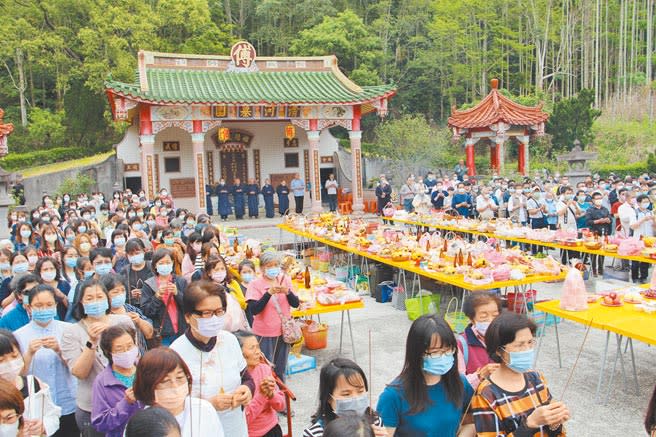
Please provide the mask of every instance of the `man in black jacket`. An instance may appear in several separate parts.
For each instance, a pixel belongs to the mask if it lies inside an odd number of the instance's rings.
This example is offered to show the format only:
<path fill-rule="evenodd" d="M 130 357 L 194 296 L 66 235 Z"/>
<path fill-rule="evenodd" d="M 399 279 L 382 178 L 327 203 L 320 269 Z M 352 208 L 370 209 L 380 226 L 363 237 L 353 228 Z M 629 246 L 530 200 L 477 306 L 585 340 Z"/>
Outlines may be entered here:
<path fill-rule="evenodd" d="M 592 205 L 586 212 L 586 224 L 591 231 L 600 236 L 610 235 L 611 229 L 611 216 L 609 210 L 602 205 L 602 195 L 599 191 L 592 194 Z M 604 257 L 600 255 L 592 254 L 591 257 L 593 276 L 603 275 Z"/>

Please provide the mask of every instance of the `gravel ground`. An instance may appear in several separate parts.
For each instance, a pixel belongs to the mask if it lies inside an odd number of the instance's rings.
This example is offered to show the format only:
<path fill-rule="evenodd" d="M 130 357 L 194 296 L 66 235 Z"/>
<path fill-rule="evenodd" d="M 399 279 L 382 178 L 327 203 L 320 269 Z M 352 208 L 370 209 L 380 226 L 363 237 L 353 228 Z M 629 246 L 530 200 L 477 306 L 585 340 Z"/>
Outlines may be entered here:
<path fill-rule="evenodd" d="M 564 399 L 573 414 L 567 426 L 568 436 L 615 436 L 636 437 L 645 435 L 641 424 L 648 401 L 656 381 L 656 370 L 652 364 L 656 361 L 656 351 L 647 345 L 635 341 L 634 348 L 639 388 L 638 393 L 632 378 L 630 352 L 623 354 L 626 367 L 627 382 L 623 380 L 619 361 L 615 372 L 613 386 L 609 389 L 616 343 L 612 335 L 606 369 L 602 379 L 602 397 L 595 397 L 606 333 L 592 328 L 588 336 Z M 374 405 L 383 389 L 399 372 L 403 363 L 405 338 L 410 325 L 405 312 L 396 310 L 389 304 L 381 304 L 370 298 L 365 298 L 365 309 L 352 311 L 351 315 L 356 351 L 356 360 L 369 375 L 371 366 L 370 384 Z M 329 325 L 328 347 L 323 350 L 302 352 L 317 358 L 317 369 L 288 377 L 288 384 L 298 397 L 293 406 L 293 435 L 300 436 L 304 428 L 310 424 L 310 417 L 317 405 L 319 367 L 338 355 L 340 317 L 338 313 L 323 315 L 321 321 Z M 562 397 L 564 388 L 585 335 L 585 326 L 563 321 L 559 326 L 563 368 L 559 367 L 554 327 L 547 327 L 538 361 L 537 368 L 545 374 L 553 395 L 558 399 Z M 274 226 L 280 219 L 273 219 L 233 222 L 245 236 L 278 242 L 279 232 Z M 536 284 L 539 299 L 558 298 L 562 284 Z M 345 330 L 343 356 L 352 357 L 348 331 Z M 604 285 L 601 281 L 589 281 L 586 285 L 590 291 Z M 372 353 L 370 358 L 368 340 L 370 331 L 372 339 Z M 285 233 L 282 242 L 291 242 L 293 238 Z M 604 405 L 603 398 L 608 392 L 608 400 Z"/>

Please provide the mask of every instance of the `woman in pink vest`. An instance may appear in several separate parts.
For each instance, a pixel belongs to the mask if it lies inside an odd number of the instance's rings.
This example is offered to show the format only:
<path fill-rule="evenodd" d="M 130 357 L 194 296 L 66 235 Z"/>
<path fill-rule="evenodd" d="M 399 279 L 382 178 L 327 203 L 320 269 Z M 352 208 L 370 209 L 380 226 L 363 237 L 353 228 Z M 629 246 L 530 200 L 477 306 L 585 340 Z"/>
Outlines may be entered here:
<path fill-rule="evenodd" d="M 490 375 L 499 365 L 491 360 L 486 350 L 485 339 L 485 334 L 490 324 L 500 313 L 502 309 L 501 300 L 495 293 L 487 292 L 472 292 L 465 299 L 463 309 L 464 313 L 471 321 L 463 333 L 458 336 L 458 369 L 467 379 L 475 390 L 481 380 Z"/>

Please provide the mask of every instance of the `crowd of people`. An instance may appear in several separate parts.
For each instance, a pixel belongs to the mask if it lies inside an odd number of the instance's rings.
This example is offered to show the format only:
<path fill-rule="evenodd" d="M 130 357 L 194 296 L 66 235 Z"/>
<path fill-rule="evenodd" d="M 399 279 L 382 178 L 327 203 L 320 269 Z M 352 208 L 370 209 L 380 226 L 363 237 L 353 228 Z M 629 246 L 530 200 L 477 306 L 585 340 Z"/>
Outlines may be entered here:
<path fill-rule="evenodd" d="M 464 167 L 459 164 L 451 177 L 438 178 L 430 171 L 424 179 L 410 175 L 398 191 L 398 204 L 408 212 L 418 211 L 427 213 L 430 209 L 445 211 L 457 216 L 487 220 L 497 218 L 508 218 L 516 223 L 536 229 L 545 228 L 575 231 L 580 234 L 584 230 L 588 230 L 602 238 L 616 234 L 626 237 L 652 237 L 655 233 L 656 223 L 654 212 L 656 201 L 656 181 L 645 174 L 635 178 L 629 176 L 622 178 L 612 175 L 608 178 L 589 176 L 575 183 L 570 182 L 568 176 L 543 177 L 539 174 L 517 180 L 495 177 L 487 182 L 480 181 L 465 174 Z M 393 190 L 385 175 L 381 175 L 376 190 L 379 214 L 389 205 L 393 196 Z M 582 257 L 573 251 L 562 251 L 562 262 L 567 263 L 570 258 L 581 258 L 590 263 L 593 277 L 604 274 L 604 256 Z M 622 262 L 621 269 L 631 271 L 631 278 L 634 282 L 643 283 L 647 281 L 649 264 L 640 262 Z M 536 246 L 530 249 L 535 252 L 542 249 Z"/>
<path fill-rule="evenodd" d="M 106 199 L 103 193 L 43 197 L 40 207 L 9 213 L 10 239 L 0 241 L 0 379 L 0 436 L 61 436 L 283 436 L 278 417 L 288 413 L 280 383 L 284 383 L 289 348 L 282 328 L 299 302 L 277 252 L 268 249 L 260 255 L 258 264 L 246 259 L 232 272 L 222 255 L 228 244 L 207 215 L 177 208 L 165 189 L 154 200 L 126 189 Z M 364 371 L 353 361 L 336 357 L 321 368 L 317 408 L 303 436 L 390 435 L 484 436 L 517 435 L 564 436 L 569 413 L 567 406 L 553 399 L 543 376 L 533 368 L 536 325 L 524 315 L 503 311 L 496 293 L 481 292 L 469 295 L 462 308 L 471 321 L 462 335 L 456 335 L 440 315 L 420 316 L 409 329 L 402 372 L 381 392 L 375 409 Z M 457 209 L 462 216 L 502 217 L 506 214 L 532 226 L 588 226 L 602 234 L 621 231 L 641 236 L 653 231 L 652 202 L 656 189 L 650 179 L 590 179 L 571 187 L 566 178 L 515 182 L 498 178 L 485 185 L 467 180 L 439 180 L 429 173 L 419 193 L 416 182 L 409 178 L 401 202 L 408 210 L 422 205 L 409 195 L 427 197 L 435 209 Z M 386 206 L 393 194 L 383 177 L 378 188 Z M 603 259 L 596 272 L 603 272 Z"/>

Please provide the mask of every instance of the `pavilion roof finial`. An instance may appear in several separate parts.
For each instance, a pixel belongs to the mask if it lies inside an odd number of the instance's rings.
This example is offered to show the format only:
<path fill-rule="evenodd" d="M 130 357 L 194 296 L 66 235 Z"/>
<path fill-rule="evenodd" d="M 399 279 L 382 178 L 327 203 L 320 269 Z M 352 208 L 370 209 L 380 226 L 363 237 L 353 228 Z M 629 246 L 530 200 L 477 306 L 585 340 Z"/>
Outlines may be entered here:
<path fill-rule="evenodd" d="M 490 85 L 492 89 L 498 89 L 499 81 L 497 78 L 492 78 L 490 82 Z"/>

